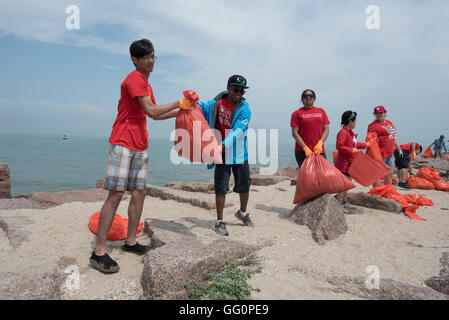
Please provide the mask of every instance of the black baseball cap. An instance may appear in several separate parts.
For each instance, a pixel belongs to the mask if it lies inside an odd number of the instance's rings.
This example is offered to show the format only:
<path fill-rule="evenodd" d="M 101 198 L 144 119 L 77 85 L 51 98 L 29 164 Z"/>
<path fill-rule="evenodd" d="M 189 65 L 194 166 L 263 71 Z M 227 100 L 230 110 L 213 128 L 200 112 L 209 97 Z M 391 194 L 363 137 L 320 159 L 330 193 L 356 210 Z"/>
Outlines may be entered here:
<path fill-rule="evenodd" d="M 247 80 L 242 76 L 238 75 L 234 75 L 230 77 L 228 81 L 228 86 L 239 86 L 244 88 L 246 89 L 250 88 L 247 85 Z"/>

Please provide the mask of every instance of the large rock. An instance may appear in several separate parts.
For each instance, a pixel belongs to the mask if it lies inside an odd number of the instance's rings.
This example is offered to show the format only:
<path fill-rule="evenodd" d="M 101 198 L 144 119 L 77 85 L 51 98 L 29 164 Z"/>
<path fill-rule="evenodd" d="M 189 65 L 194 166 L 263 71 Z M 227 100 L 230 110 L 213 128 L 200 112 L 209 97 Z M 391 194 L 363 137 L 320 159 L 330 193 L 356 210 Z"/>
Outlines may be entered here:
<path fill-rule="evenodd" d="M 222 239 L 217 240 L 210 244 L 205 244 L 198 240 L 196 236 L 185 234 L 179 232 L 172 232 L 157 228 L 149 227 L 147 220 L 145 230 L 150 237 L 152 250 L 144 257 L 144 266 L 141 281 L 144 293 L 144 298 L 152 300 L 169 299 L 187 299 L 187 292 L 185 288 L 186 283 L 206 281 L 207 277 L 210 272 L 220 272 L 225 265 L 227 260 L 237 260 L 246 257 L 265 246 L 270 244 L 260 246 L 250 245 L 241 242 Z"/>
<path fill-rule="evenodd" d="M 283 176 L 267 175 L 258 174 L 255 174 L 251 175 L 251 185 L 258 186 L 268 186 L 280 183 L 288 178 Z"/>
<path fill-rule="evenodd" d="M 295 223 L 302 225 L 307 225 L 312 232 L 312 238 L 320 245 L 324 245 L 327 241 L 334 240 L 347 231 L 348 229 L 343 211 L 339 203 L 333 195 L 325 194 L 303 203 L 298 204 L 290 213 L 288 218 Z"/>
<path fill-rule="evenodd" d="M 214 183 L 212 182 L 207 182 L 203 183 L 197 182 L 192 183 L 186 182 L 171 182 L 173 183 L 166 184 L 165 187 L 171 188 L 176 190 L 180 190 L 192 192 L 211 193 L 215 192 L 214 191 Z"/>
<path fill-rule="evenodd" d="M 16 198 L 24 198 L 38 203 L 42 205 L 42 207 L 50 207 L 66 203 L 75 202 L 101 202 L 105 201 L 108 195 L 108 191 L 103 189 L 93 188 L 95 189 L 79 190 L 75 190 L 63 191 L 52 193 L 37 193 L 25 194 L 17 195 Z M 124 194 L 123 199 L 129 198 L 129 194 Z"/>
<path fill-rule="evenodd" d="M 439 292 L 449 295 L 449 252 L 444 252 L 441 258 L 440 259 L 441 270 L 440 271 L 439 276 L 434 277 L 427 279 L 424 283 L 429 287 Z"/>
<path fill-rule="evenodd" d="M 216 198 L 208 194 L 196 193 L 181 190 L 177 190 L 166 187 L 161 187 L 153 185 L 147 185 L 147 196 L 158 198 L 164 200 L 172 200 L 183 203 L 187 203 L 207 210 L 211 210 L 216 209 L 215 199 Z M 229 202 L 225 204 L 225 208 L 233 205 Z"/>
<path fill-rule="evenodd" d="M 10 171 L 7 163 L 0 163 L 0 199 L 4 199 L 4 198 L 8 199 L 11 198 L 11 194 L 10 175 Z"/>
<path fill-rule="evenodd" d="M 298 169 L 291 166 L 290 167 L 280 170 L 275 173 L 276 176 L 282 176 L 294 179 L 296 179 L 298 174 Z"/>
<path fill-rule="evenodd" d="M 390 212 L 397 213 L 402 213 L 402 205 L 395 201 L 391 199 L 384 198 L 377 195 L 374 195 L 361 192 L 357 193 L 353 193 L 349 192 L 348 195 L 348 202 L 354 205 L 359 206 Z"/>
<path fill-rule="evenodd" d="M 32 222 L 32 220 L 26 217 L 20 216 L 10 216 L 8 217 L 0 217 L 0 228 L 5 232 L 7 236 L 11 246 L 16 249 L 24 243 L 28 238 L 28 234 L 22 229 Z"/>

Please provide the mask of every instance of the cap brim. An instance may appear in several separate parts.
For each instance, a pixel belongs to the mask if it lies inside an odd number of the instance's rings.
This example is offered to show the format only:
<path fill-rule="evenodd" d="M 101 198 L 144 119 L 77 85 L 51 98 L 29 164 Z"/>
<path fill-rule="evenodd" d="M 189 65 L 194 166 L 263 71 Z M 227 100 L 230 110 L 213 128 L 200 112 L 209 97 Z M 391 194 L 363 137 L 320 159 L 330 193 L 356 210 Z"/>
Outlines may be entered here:
<path fill-rule="evenodd" d="M 227 85 L 232 86 L 238 86 L 242 87 L 246 89 L 250 89 L 248 88 L 250 87 L 236 83 L 231 83 Z"/>

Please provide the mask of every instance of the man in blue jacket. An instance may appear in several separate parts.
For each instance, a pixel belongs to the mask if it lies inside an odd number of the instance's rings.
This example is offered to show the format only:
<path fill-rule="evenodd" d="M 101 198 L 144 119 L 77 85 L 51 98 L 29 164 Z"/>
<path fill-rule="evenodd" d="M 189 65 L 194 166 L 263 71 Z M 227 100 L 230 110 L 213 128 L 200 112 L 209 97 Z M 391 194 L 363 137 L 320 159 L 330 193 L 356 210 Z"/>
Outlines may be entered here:
<path fill-rule="evenodd" d="M 247 207 L 249 196 L 249 192 L 251 181 L 248 161 L 247 140 L 247 132 L 251 114 L 249 106 L 246 100 L 243 96 L 248 88 L 246 79 L 242 76 L 238 75 L 234 75 L 229 78 L 227 85 L 227 91 L 220 93 L 213 99 L 207 102 L 199 102 L 202 112 L 210 127 L 214 129 L 222 152 L 223 160 L 223 164 L 218 164 L 215 166 L 214 185 L 216 197 L 217 219 L 215 226 L 215 230 L 218 234 L 229 235 L 226 229 L 226 224 L 223 220 L 223 213 L 226 193 L 229 191 L 229 181 L 232 170 L 234 176 L 235 184 L 233 191 L 240 194 L 240 210 L 235 213 L 235 217 L 241 221 L 246 226 L 252 226 L 253 224 L 247 211 Z"/>
<path fill-rule="evenodd" d="M 431 145 L 431 148 L 433 145 L 434 154 L 434 158 L 440 157 L 441 159 L 442 157 L 442 150 L 444 149 L 446 153 L 447 151 L 447 147 L 444 139 L 446 138 L 442 135 L 441 134 L 440 138 L 435 140 Z"/>

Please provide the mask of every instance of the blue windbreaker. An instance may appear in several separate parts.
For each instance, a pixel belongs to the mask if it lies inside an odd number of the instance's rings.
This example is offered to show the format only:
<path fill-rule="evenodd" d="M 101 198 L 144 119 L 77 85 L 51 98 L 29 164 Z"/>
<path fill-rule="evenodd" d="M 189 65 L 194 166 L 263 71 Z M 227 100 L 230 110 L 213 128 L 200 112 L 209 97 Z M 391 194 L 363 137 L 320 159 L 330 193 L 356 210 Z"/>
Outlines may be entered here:
<path fill-rule="evenodd" d="M 247 131 L 251 116 L 251 112 L 246 99 L 242 98 L 242 100 L 235 105 L 231 115 L 232 119 L 231 126 L 231 131 L 222 143 L 225 148 L 226 155 L 225 164 L 241 164 L 248 160 L 247 139 Z M 226 91 L 219 94 L 213 99 L 207 102 L 199 102 L 198 104 L 201 108 L 203 114 L 210 127 L 213 129 L 217 129 L 218 104 L 220 100 L 228 95 Z M 214 167 L 212 166 L 208 165 L 209 170 Z"/>

